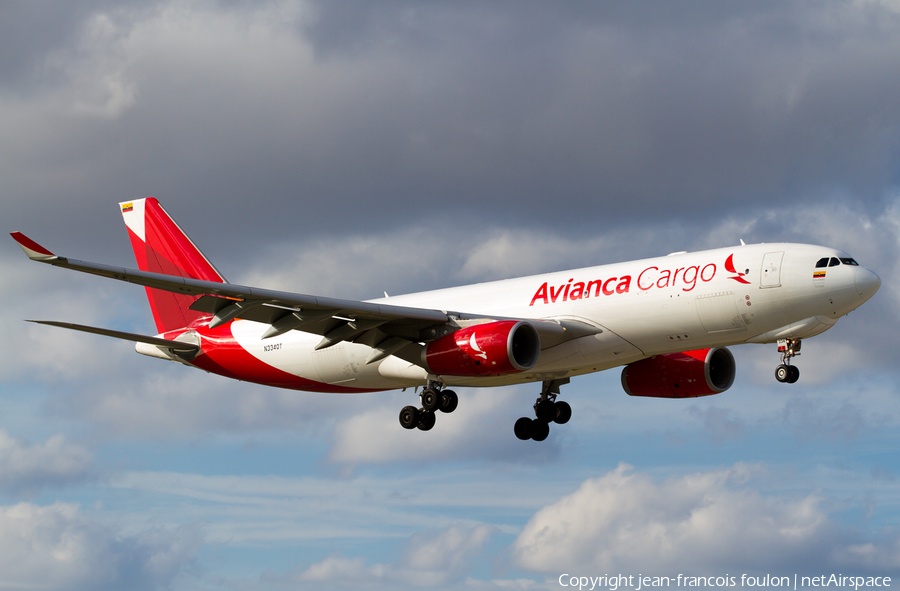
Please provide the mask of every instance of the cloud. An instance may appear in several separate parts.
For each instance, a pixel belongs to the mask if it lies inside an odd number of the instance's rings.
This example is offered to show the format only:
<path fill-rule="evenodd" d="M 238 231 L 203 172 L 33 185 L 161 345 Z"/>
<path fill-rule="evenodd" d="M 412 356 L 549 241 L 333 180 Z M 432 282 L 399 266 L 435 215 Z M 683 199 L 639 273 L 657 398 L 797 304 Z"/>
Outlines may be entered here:
<path fill-rule="evenodd" d="M 831 3 L 815 9 L 775 3 L 710 11 L 707 3 L 689 3 L 676 13 L 664 9 L 536 6 L 520 12 L 445 3 L 392 2 L 376 8 L 350 3 L 302 3 L 286 1 L 143 5 L 96 3 L 49 19 L 66 33 L 27 40 L 29 60 L 9 65 L 19 79 L 27 63 L 40 83 L 5 94 L 0 108 L 8 127 L 0 135 L 6 183 L 27 198 L 7 206 L 32 222 L 42 219 L 50 205 L 62 205 L 70 215 L 56 227 L 67 237 L 92 219 L 83 206 L 102 203 L 110 196 L 155 195 L 216 224 L 199 232 L 201 245 L 217 234 L 259 236 L 281 240 L 298 233 L 333 238 L 371 227 L 390 228 L 480 225 L 480 219 L 507 219 L 518 225 L 576 229 L 581 235 L 629 220 L 715 219 L 758 204 L 815 203 L 837 186 L 862 199 L 879 194 L 893 183 L 898 108 L 888 81 L 897 78 L 897 13 L 874 3 Z M 25 22 L 48 18 L 39 10 Z M 254 210 L 267 215 L 234 215 Z"/>
<path fill-rule="evenodd" d="M 41 489 L 49 487 L 57 487 L 81 482 L 89 478 L 92 467 L 92 454 L 86 449 L 78 445 L 68 443 L 63 435 L 55 435 L 41 445 L 28 446 L 10 437 L 5 430 L 0 430 L 0 490 L 8 494 L 32 494 Z"/>
<path fill-rule="evenodd" d="M 149 590 L 171 585 L 178 577 L 192 569 L 202 538 L 196 527 L 186 526 L 172 531 L 150 530 L 128 535 L 97 522 L 76 505 L 64 503 L 43 506 L 22 503 L 0 509 L 0 585 L 12 587 L 78 590 L 124 589 Z"/>
<path fill-rule="evenodd" d="M 79 417 L 97 426 L 107 436 L 155 440 L 167 440 L 172 437 L 191 438 L 204 434 L 250 434 L 282 431 L 297 434 L 304 438 L 314 437 L 331 428 L 337 419 L 346 415 L 348 408 L 365 409 L 378 404 L 377 395 L 346 396 L 285 390 L 236 381 L 167 362 L 149 359 L 141 363 L 160 365 L 140 368 L 130 372 L 109 374 L 102 388 L 77 388 L 67 393 L 50 412 L 54 414 Z"/>
<path fill-rule="evenodd" d="M 889 460 L 897 393 L 896 340 L 900 310 L 898 162 L 898 13 L 896 1 L 797 3 L 520 3 L 514 8 L 456 2 L 241 0 L 203 2 L 94 0 L 68 2 L 0 2 L 0 219 L 74 258 L 134 266 L 115 202 L 150 195 L 158 197 L 231 280 L 316 294 L 366 298 L 724 245 L 788 240 L 837 246 L 880 273 L 885 285 L 871 302 L 804 347 L 801 382 L 793 388 L 774 384 L 775 347 L 740 347 L 739 385 L 724 395 L 680 405 L 629 399 L 619 390 L 616 371 L 577 379 L 563 391 L 577 414 L 542 444 L 515 440 L 511 422 L 530 411 L 534 388 L 462 391 L 462 406 L 428 433 L 401 431 L 398 408 L 417 399 L 413 392 L 344 397 L 274 390 L 240 383 L 135 355 L 129 344 L 20 322 L 25 318 L 59 319 L 138 332 L 153 330 L 141 289 L 27 263 L 11 240 L 1 251 L 0 377 L 5 381 L 3 415 L 13 436 L 0 437 L 1 491 L 24 495 L 65 485 L 60 494 L 99 497 L 122 512 L 22 505 L 22 520 L 71 542 L 84 567 L 54 562 L 52 534 L 27 557 L 28 537 L 0 548 L 23 559 L 0 567 L 28 583 L 68 588 L 172 587 L 196 557 L 197 539 L 187 530 L 146 531 L 148 522 L 189 523 L 192 512 L 203 513 L 230 560 L 226 572 L 244 571 L 253 587 L 262 568 L 286 572 L 287 540 L 340 539 L 280 580 L 284 587 L 327 587 L 299 575 L 354 587 L 368 576 L 384 587 L 403 588 L 414 574 L 447 587 L 485 586 L 483 560 L 499 543 L 472 514 L 502 521 L 505 535 L 529 518 L 569 548 L 550 514 L 578 525 L 562 501 L 577 505 L 606 538 L 579 529 L 574 561 L 594 569 L 599 558 L 634 566 L 646 548 L 666 564 L 734 564 L 740 543 L 731 526 L 746 528 L 747 555 L 858 567 L 896 569 L 897 537 L 887 530 L 855 536 L 840 524 L 852 518 L 832 508 L 863 496 L 876 524 L 894 522 L 895 490 L 858 474 L 896 473 Z M 145 476 L 166 484 L 105 489 L 89 479 L 96 461 L 71 433 L 104 441 L 97 458 L 117 458 L 128 467 L 177 463 L 188 471 L 246 471 L 173 491 L 185 475 Z M 738 468 L 678 468 L 678 463 L 735 462 L 743 453 L 807 467 L 827 449 L 834 462 L 864 464 L 856 474 L 812 470 L 765 495 L 745 484 Z M 281 505 L 260 471 L 344 470 L 342 478 L 320 479 Z M 560 498 L 603 464 L 622 458 L 674 474 L 668 481 L 634 469 L 587 481 L 580 493 Z M 234 435 L 269 440 L 289 434 L 290 444 L 234 454 Z M 776 525 L 792 526 L 816 557 L 806 557 Z M 553 581 L 532 551 L 523 549 L 515 559 Z M 200 585 L 224 587 L 215 555 L 204 560 L 216 572 Z M 673 428 L 686 442 L 675 450 L 658 443 Z M 251 489 L 230 507 L 228 486 Z M 602 513 L 600 498 L 621 511 L 621 519 Z M 529 524 L 527 542 L 537 548 L 540 537 Z M 34 424 L 42 435 L 14 439 Z M 692 555 L 674 542 L 696 544 Z M 102 525 L 120 517 L 131 525 Z"/>
<path fill-rule="evenodd" d="M 112 367 L 121 366 L 124 359 L 133 354 L 133 346 L 120 341 L 108 340 L 72 331 L 26 323 L 25 319 L 69 321 L 93 326 L 116 327 L 128 331 L 145 331 L 152 326 L 152 319 L 143 290 L 90 276 L 54 268 L 29 261 L 8 236 L 0 250 L 0 273 L 5 280 L 0 283 L 0 295 L 7 306 L 0 320 L 0 330 L 10 337 L 0 341 L 0 377 L 11 380 L 35 377 L 47 383 L 72 383 L 88 378 L 94 380 Z"/>
<path fill-rule="evenodd" d="M 122 43 L 123 30 L 106 14 L 96 14 L 86 22 L 79 52 L 81 60 L 68 62 L 66 54 L 51 59 L 60 61 L 70 85 L 67 106 L 73 116 L 112 121 L 119 118 L 137 102 L 136 84 L 125 72 L 126 63 Z"/>
<path fill-rule="evenodd" d="M 671 477 L 661 482 L 623 463 L 606 475 L 584 481 L 576 491 L 537 511 L 522 530 L 511 549 L 515 564 L 528 570 L 546 573 L 639 573 L 661 575 L 676 573 L 744 572 L 795 573 L 839 566 L 865 572 L 869 567 L 896 568 L 900 562 L 896 553 L 897 539 L 892 533 L 879 543 L 860 542 L 858 534 L 842 529 L 826 510 L 826 500 L 816 493 L 790 498 L 762 495 L 746 483 L 760 468 L 739 463 L 730 468 Z"/>
<path fill-rule="evenodd" d="M 142 529 L 144 523 L 182 524 L 204 522 L 205 540 L 212 543 L 249 548 L 289 545 L 314 549 L 307 562 L 315 562 L 312 556 L 325 557 L 326 547 L 333 550 L 371 546 L 396 550 L 396 562 L 402 559 L 421 570 L 438 570 L 468 563 L 472 555 L 464 550 L 471 528 L 482 525 L 498 529 L 508 536 L 536 509 L 570 485 L 561 486 L 559 478 L 535 478 L 532 465 L 526 465 L 521 485 L 510 486 L 510 478 L 516 479 L 517 471 L 508 467 L 483 472 L 466 464 L 439 462 L 417 465 L 415 471 L 373 470 L 352 477 L 316 475 L 296 445 L 283 449 L 271 448 L 261 451 L 267 465 L 290 464 L 288 468 L 270 475 L 254 469 L 244 474 L 211 475 L 181 472 L 122 472 L 109 477 L 108 486 L 116 491 L 115 498 L 138 498 L 142 501 L 119 519 L 129 531 Z M 471 533 L 474 541 L 486 533 L 480 530 Z M 228 461 L 235 461 L 242 454 L 231 454 Z M 548 472 L 554 467 L 545 465 L 540 468 Z M 446 537 L 434 536 L 447 529 Z M 304 461 L 300 469 L 293 466 Z M 562 478 L 567 483 L 578 481 Z"/>
<path fill-rule="evenodd" d="M 280 579 L 297 585 L 302 589 L 323 585 L 362 588 L 437 587 L 452 582 L 459 582 L 471 571 L 472 561 L 492 535 L 496 532 L 496 528 L 483 524 L 473 526 L 456 524 L 442 530 L 416 534 L 408 542 L 402 558 L 395 563 L 366 565 L 363 559 L 333 555 L 302 570 L 298 570 Z"/>

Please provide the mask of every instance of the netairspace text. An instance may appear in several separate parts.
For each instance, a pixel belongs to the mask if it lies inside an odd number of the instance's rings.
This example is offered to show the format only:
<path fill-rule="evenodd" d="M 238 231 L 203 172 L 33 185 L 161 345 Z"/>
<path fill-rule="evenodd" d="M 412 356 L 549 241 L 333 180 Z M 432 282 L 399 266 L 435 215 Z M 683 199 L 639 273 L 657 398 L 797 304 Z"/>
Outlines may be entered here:
<path fill-rule="evenodd" d="M 640 591 L 645 588 L 672 587 L 705 588 L 728 587 L 759 587 L 792 589 L 828 587 L 851 589 L 886 587 L 891 587 L 891 577 L 878 577 L 848 576 L 841 574 L 824 574 L 816 576 L 801 576 L 747 575 L 699 576 L 687 576 L 680 574 L 674 577 L 665 576 L 605 575 L 596 577 L 576 576 L 565 573 L 558 578 L 559 586 L 575 588 L 581 591 L 605 590 L 612 591 L 628 588 Z"/>

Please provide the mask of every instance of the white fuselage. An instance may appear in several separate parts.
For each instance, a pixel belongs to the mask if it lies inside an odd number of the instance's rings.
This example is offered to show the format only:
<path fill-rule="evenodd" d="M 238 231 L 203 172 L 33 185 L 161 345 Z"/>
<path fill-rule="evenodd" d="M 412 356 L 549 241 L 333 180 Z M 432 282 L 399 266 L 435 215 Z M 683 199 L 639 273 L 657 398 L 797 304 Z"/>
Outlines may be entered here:
<path fill-rule="evenodd" d="M 252 356 L 270 366 L 317 383 L 353 389 L 391 389 L 421 385 L 431 377 L 450 385 L 489 386 L 556 379 L 603 370 L 660 354 L 744 343 L 769 343 L 781 338 L 804 338 L 818 335 L 873 295 L 881 283 L 876 275 L 863 267 L 844 264 L 817 269 L 816 262 L 825 257 L 848 258 L 846 254 L 827 247 L 795 244 L 760 244 L 682 254 L 391 297 L 371 302 L 482 315 L 486 318 L 554 319 L 575 321 L 602 329 L 598 334 L 582 337 L 542 350 L 537 364 L 525 372 L 503 376 L 481 377 L 430 376 L 422 367 L 392 356 L 366 366 L 371 347 L 346 342 L 318 351 L 313 350 L 321 337 L 297 331 L 262 341 L 266 325 L 238 319 L 231 327 L 236 341 Z"/>

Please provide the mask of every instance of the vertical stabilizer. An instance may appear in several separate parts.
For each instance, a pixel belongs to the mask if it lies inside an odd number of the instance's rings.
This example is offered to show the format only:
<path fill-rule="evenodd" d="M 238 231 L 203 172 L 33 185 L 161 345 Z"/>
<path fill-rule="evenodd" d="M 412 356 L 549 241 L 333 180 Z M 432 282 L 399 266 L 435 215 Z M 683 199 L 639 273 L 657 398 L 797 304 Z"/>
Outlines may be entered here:
<path fill-rule="evenodd" d="M 119 203 L 139 269 L 145 271 L 222 283 L 227 283 L 222 276 L 153 197 Z M 147 287 L 146 291 L 157 328 L 160 333 L 188 326 L 206 314 L 190 310 L 189 306 L 196 300 L 197 296 L 177 294 Z"/>

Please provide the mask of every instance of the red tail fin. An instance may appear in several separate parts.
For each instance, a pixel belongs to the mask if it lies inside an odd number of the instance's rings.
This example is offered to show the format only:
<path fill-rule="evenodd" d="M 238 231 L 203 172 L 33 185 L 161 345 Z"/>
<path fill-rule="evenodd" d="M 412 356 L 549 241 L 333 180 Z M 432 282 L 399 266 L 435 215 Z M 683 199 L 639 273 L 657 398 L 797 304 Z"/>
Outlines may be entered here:
<path fill-rule="evenodd" d="M 227 282 L 153 197 L 120 203 L 121 209 L 138 265 L 140 270 L 222 283 Z M 147 294 L 157 328 L 160 333 L 188 326 L 206 314 L 188 309 L 198 296 L 177 294 L 147 287 Z"/>

